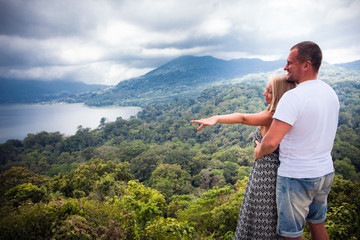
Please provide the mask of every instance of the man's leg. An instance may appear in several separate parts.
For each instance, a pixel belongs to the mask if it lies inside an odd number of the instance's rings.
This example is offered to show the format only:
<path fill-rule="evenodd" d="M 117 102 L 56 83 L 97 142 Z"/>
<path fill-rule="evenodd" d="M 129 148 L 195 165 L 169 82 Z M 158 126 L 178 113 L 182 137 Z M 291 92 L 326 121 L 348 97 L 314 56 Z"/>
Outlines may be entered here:
<path fill-rule="evenodd" d="M 315 224 L 311 224 L 313 223 L 308 222 L 308 224 L 310 228 L 313 240 L 327 240 L 329 239 L 328 234 L 325 227 L 323 223 Z"/>
<path fill-rule="evenodd" d="M 318 193 L 314 198 L 313 203 L 309 207 L 310 211 L 307 220 L 308 225 L 309 225 L 313 240 L 329 240 L 328 234 L 325 227 L 323 222 L 325 221 L 327 208 L 327 198 L 331 188 L 332 180 L 333 182 L 334 172 L 323 177 L 320 186 L 319 184 L 319 189 Z"/>
<path fill-rule="evenodd" d="M 286 239 L 300 239 L 303 232 L 304 227 L 306 223 L 306 217 L 308 214 L 308 207 L 311 203 L 311 199 L 312 200 L 303 188 L 302 183 L 299 183 L 300 179 L 296 179 L 278 176 L 277 179 L 277 187 L 276 192 L 277 196 L 278 220 L 277 233 Z"/>
<path fill-rule="evenodd" d="M 285 240 L 301 240 L 302 239 L 301 236 L 300 237 L 294 238 L 292 238 L 284 237 Z"/>

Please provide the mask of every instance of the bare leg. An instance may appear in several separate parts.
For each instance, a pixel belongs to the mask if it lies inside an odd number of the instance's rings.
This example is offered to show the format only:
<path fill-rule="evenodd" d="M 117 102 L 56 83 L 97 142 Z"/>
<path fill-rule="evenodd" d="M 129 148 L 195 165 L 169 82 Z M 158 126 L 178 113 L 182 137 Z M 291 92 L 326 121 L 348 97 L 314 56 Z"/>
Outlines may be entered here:
<path fill-rule="evenodd" d="M 328 234 L 325 227 L 323 223 L 317 224 L 313 224 L 308 222 L 309 227 L 310 227 L 312 238 L 314 240 L 329 240 Z"/>
<path fill-rule="evenodd" d="M 284 237 L 285 240 L 301 240 L 301 235 L 300 237 L 294 238 L 292 238 Z"/>

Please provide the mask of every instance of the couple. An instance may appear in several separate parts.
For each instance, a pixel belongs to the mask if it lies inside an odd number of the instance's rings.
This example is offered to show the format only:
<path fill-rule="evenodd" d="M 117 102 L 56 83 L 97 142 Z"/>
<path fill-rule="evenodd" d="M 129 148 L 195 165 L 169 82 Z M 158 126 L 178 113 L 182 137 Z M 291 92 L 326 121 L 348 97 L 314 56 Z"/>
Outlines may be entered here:
<path fill-rule="evenodd" d="M 291 48 L 285 69 L 289 74 L 271 77 L 264 92 L 265 103 L 270 104 L 265 111 L 254 114 L 234 114 L 214 116 L 206 119 L 190 121 L 201 124 L 198 130 L 206 126 L 211 126 L 217 123 L 235 124 L 236 123 L 259 126 L 255 134 L 255 161 L 246 187 L 235 234 L 235 239 L 300 239 L 307 221 L 310 228 L 313 240 L 321 239 L 329 239 L 323 223 L 326 219 L 327 199 L 333 178 L 334 171 L 331 153 L 338 123 L 339 103 L 337 95 L 330 86 L 317 79 L 318 72 L 322 59 L 322 51 L 315 42 L 306 41 L 297 44 Z"/>

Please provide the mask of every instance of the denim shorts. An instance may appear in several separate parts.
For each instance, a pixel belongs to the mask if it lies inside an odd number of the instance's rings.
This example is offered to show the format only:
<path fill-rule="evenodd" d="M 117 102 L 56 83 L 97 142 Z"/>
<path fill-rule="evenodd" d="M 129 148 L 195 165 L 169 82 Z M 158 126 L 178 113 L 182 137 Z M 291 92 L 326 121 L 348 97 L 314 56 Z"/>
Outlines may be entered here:
<path fill-rule="evenodd" d="M 278 217 L 277 233 L 282 236 L 285 237 L 295 238 L 301 236 L 305 225 L 306 221 L 315 224 L 322 223 L 326 220 L 327 202 L 327 197 L 329 193 L 333 179 L 335 173 L 331 173 L 322 177 L 316 178 L 311 178 L 297 179 L 278 176 L 277 181 L 276 193 L 277 197 Z"/>

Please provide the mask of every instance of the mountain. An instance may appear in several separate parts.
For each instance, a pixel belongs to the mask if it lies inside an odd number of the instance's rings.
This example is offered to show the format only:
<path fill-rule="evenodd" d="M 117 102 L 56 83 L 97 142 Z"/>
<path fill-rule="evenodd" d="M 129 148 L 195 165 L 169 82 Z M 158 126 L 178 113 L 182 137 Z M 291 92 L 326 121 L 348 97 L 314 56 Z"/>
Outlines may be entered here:
<path fill-rule="evenodd" d="M 142 76 L 119 82 L 116 86 L 111 87 L 103 85 L 88 85 L 82 82 L 58 81 L 13 80 L 5 79 L 0 79 L 0 103 L 28 103 L 52 101 L 83 102 L 90 106 L 104 106 L 108 105 L 131 106 L 146 106 L 155 103 L 169 102 L 175 99 L 180 99 L 199 96 L 202 91 L 211 87 L 236 82 L 242 77 L 249 74 L 264 73 L 282 69 L 287 60 L 267 61 L 263 61 L 259 59 L 247 59 L 245 58 L 226 61 L 209 56 L 198 57 L 192 56 L 182 56 L 171 61 L 153 70 Z M 353 62 L 333 65 L 325 63 L 322 65 L 320 75 L 327 71 L 360 70 L 360 60 Z M 249 78 L 254 81 L 253 74 Z"/>
<path fill-rule="evenodd" d="M 199 95 L 201 91 L 207 88 L 227 81 L 232 79 L 241 77 L 247 74 L 272 71 L 285 66 L 285 60 L 269 61 L 263 61 L 259 59 L 237 59 L 228 61 L 219 59 L 209 56 L 198 57 L 192 56 L 183 56 L 169 62 L 150 72 L 140 77 L 122 81 L 114 87 L 100 93 L 92 94 L 85 101 L 87 105 L 99 106 L 108 105 L 119 105 L 124 106 L 128 105 L 137 106 L 143 106 L 153 103 L 166 102 L 172 99 L 177 98 L 193 97 Z"/>
<path fill-rule="evenodd" d="M 337 66 L 342 67 L 348 70 L 360 70 L 360 60 L 356 60 L 358 61 L 348 62 L 350 63 L 335 64 Z"/>
<path fill-rule="evenodd" d="M 25 80 L 4 79 L 0 79 L 0 103 L 30 103 L 43 102 L 62 99 L 66 97 L 68 102 L 70 97 L 74 95 L 96 90 L 103 89 L 106 85 L 91 85 L 81 82 L 63 81 L 59 80 L 53 81 Z"/>

